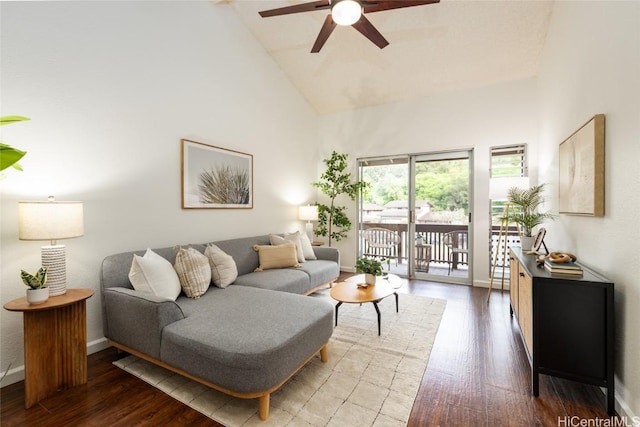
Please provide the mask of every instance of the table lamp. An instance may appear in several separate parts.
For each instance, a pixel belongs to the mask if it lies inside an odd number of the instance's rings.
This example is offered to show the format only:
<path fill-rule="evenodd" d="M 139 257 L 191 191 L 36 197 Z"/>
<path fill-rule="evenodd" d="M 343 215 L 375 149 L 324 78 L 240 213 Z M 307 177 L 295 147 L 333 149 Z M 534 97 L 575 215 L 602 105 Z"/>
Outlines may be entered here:
<path fill-rule="evenodd" d="M 51 195 L 47 201 L 40 201 L 18 202 L 19 236 L 19 240 L 49 240 L 52 244 L 41 247 L 41 258 L 42 266 L 48 267 L 47 282 L 50 296 L 66 294 L 66 246 L 57 244 L 57 240 L 73 238 L 82 236 L 84 232 L 83 221 L 83 202 L 57 202 Z"/>
<path fill-rule="evenodd" d="M 306 233 L 308 236 L 310 241 L 313 242 L 314 240 L 313 229 L 313 225 L 310 221 L 318 221 L 318 207 L 315 205 L 307 205 L 305 206 L 300 206 L 299 209 L 299 216 L 298 214 L 300 220 L 307 221 L 306 226 Z"/>

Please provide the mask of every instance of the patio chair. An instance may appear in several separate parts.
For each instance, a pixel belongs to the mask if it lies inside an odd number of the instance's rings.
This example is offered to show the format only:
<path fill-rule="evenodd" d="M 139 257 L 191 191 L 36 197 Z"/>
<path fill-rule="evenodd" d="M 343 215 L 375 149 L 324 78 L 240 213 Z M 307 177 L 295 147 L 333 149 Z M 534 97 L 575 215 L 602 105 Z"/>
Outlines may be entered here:
<path fill-rule="evenodd" d="M 452 270 L 457 267 L 457 265 L 460 261 L 461 255 L 468 254 L 468 233 L 464 230 L 458 230 L 445 233 L 443 236 L 443 241 L 448 250 L 448 268 L 448 275 L 451 275 Z"/>
<path fill-rule="evenodd" d="M 396 267 L 398 264 L 398 258 L 399 246 L 401 239 L 397 232 L 385 228 L 377 227 L 364 230 L 364 246 L 363 255 L 369 257 L 380 258 L 384 258 L 388 260 L 395 259 Z"/>

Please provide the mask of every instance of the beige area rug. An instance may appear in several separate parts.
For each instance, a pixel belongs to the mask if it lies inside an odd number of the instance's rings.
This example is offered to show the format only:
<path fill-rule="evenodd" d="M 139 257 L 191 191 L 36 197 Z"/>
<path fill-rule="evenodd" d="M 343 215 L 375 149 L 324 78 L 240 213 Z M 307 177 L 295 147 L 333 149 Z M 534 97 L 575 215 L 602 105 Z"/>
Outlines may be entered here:
<path fill-rule="evenodd" d="M 328 346 L 328 363 L 323 364 L 317 356 L 271 397 L 270 416 L 266 422 L 260 421 L 258 414 L 258 400 L 233 398 L 133 356 L 117 360 L 114 364 L 207 416 L 229 427 L 246 426 L 406 426 L 446 304 L 445 300 L 403 294 L 399 294 L 400 312 L 396 314 L 394 296 L 389 297 L 379 303 L 382 316 L 382 333 L 378 337 L 376 312 L 372 304 L 344 304 L 340 307 L 338 324 Z M 316 293 L 313 297 L 330 299 L 327 290 Z"/>

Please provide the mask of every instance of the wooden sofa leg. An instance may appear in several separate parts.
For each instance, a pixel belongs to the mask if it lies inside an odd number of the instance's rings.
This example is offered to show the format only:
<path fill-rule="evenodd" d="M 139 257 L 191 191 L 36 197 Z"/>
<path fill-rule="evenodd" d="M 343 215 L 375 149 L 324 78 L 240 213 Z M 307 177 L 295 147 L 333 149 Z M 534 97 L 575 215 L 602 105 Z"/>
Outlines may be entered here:
<path fill-rule="evenodd" d="M 327 347 L 326 343 L 320 350 L 320 354 L 321 360 L 325 364 L 328 360 Z"/>
<path fill-rule="evenodd" d="M 270 398 L 270 394 L 266 394 L 259 397 L 259 417 L 262 421 L 266 421 L 268 419 L 269 415 Z"/>

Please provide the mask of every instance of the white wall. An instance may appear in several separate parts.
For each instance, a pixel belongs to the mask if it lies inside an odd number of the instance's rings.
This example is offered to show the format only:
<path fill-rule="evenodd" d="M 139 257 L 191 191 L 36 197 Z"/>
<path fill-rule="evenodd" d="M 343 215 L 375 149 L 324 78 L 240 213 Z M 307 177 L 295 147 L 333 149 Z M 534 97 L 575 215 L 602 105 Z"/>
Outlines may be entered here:
<path fill-rule="evenodd" d="M 539 82 L 529 80 L 321 117 L 317 117 L 226 5 L 209 2 L 85 2 L 61 3 L 1 2 L 2 68 L 0 115 L 22 114 L 34 120 L 2 128 L 2 141 L 30 151 L 22 162 L 25 172 L 8 171 L 0 182 L 2 193 L 0 243 L 1 269 L 0 298 L 3 304 L 25 294 L 17 272 L 39 266 L 39 243 L 17 240 L 17 201 L 55 195 L 60 199 L 85 201 L 85 237 L 67 241 L 69 286 L 93 288 L 97 294 L 88 301 L 88 340 L 102 339 L 98 274 L 103 256 L 125 250 L 213 240 L 298 228 L 295 206 L 315 199 L 310 182 L 317 180 L 322 160 L 334 149 L 348 153 L 353 163 L 357 157 L 475 148 L 474 222 L 476 243 L 487 237 L 489 146 L 527 142 L 534 180 L 550 183 L 550 207 L 557 211 L 557 145 L 595 113 L 606 113 L 606 214 L 604 218 L 563 217 L 547 226 L 549 248 L 572 250 L 586 263 L 592 265 L 616 282 L 617 392 L 627 414 L 640 413 L 640 336 L 634 326 L 640 324 L 639 259 L 636 255 L 640 229 L 632 217 L 640 210 L 638 169 L 640 130 L 640 2 L 556 2 Z M 180 208 L 180 137 L 254 154 L 254 209 L 185 211 Z M 17 373 L 8 382 L 19 379 L 22 362 L 22 320 L 19 314 L 0 311 L 0 369 L 4 371 L 10 362 Z M 474 284 L 485 284 L 489 276 L 487 245 L 475 244 Z M 338 244 L 347 269 L 355 263 L 355 240 Z M 341 201 L 349 206 L 354 220 L 355 203 Z"/>
<path fill-rule="evenodd" d="M 317 178 L 317 171 L 309 166 L 309 158 L 314 160 L 317 119 L 309 106 L 227 5 L 208 2 L 4 2 L 0 3 L 2 46 L 1 115 L 19 114 L 30 117 L 32 121 L 2 127 L 2 141 L 29 151 L 22 163 L 25 172 L 8 171 L 2 181 L 1 232 L 1 299 L 3 304 L 26 293 L 19 276 L 20 269 L 35 270 L 40 264 L 40 244 L 17 240 L 17 200 L 44 200 L 52 193 L 59 200 L 83 200 L 85 205 L 85 236 L 66 241 L 69 287 L 92 288 L 96 293 L 88 302 L 88 341 L 102 339 L 99 282 L 100 263 L 106 255 L 128 250 L 205 242 L 227 238 L 286 231 L 303 226 L 297 219 L 297 205 L 315 200 L 315 189 L 309 184 Z M 254 154 L 254 210 L 181 210 L 180 145 L 181 137 Z M 20 379 L 23 364 L 22 315 L 0 310 L 0 370 L 5 371 L 11 362 L 14 374 L 4 384 Z"/>
<path fill-rule="evenodd" d="M 541 180 L 550 182 L 552 209 L 557 211 L 558 145 L 594 115 L 600 113 L 606 114 L 605 137 L 605 216 L 601 218 L 568 216 L 563 215 L 548 227 L 546 242 L 552 250 L 572 251 L 586 264 L 592 266 L 615 283 L 616 329 L 616 390 L 620 406 L 629 416 L 640 415 L 640 314 L 640 259 L 637 254 L 640 231 L 637 215 L 640 210 L 640 175 L 638 163 L 640 154 L 640 2 L 555 2 L 539 78 L 540 120 L 541 125 L 539 159 Z"/>
<path fill-rule="evenodd" d="M 440 95 L 415 101 L 391 104 L 321 117 L 319 140 L 320 148 L 325 156 L 333 149 L 349 153 L 351 161 L 361 157 L 470 149 L 474 149 L 474 166 L 473 171 L 474 191 L 472 203 L 475 246 L 473 250 L 474 262 L 472 273 L 475 285 L 488 286 L 489 276 L 489 254 L 486 242 L 490 223 L 488 189 L 491 146 L 528 143 L 529 155 L 535 158 L 538 134 L 538 120 L 536 107 L 535 80 L 530 79 L 466 91 Z M 341 251 L 343 268 L 352 268 L 355 262 L 356 239 L 350 239 L 336 245 Z M 355 204 L 347 199 L 343 204 L 349 203 L 352 219 L 355 223 Z M 536 177 L 536 165 L 530 162 L 532 176 Z"/>

